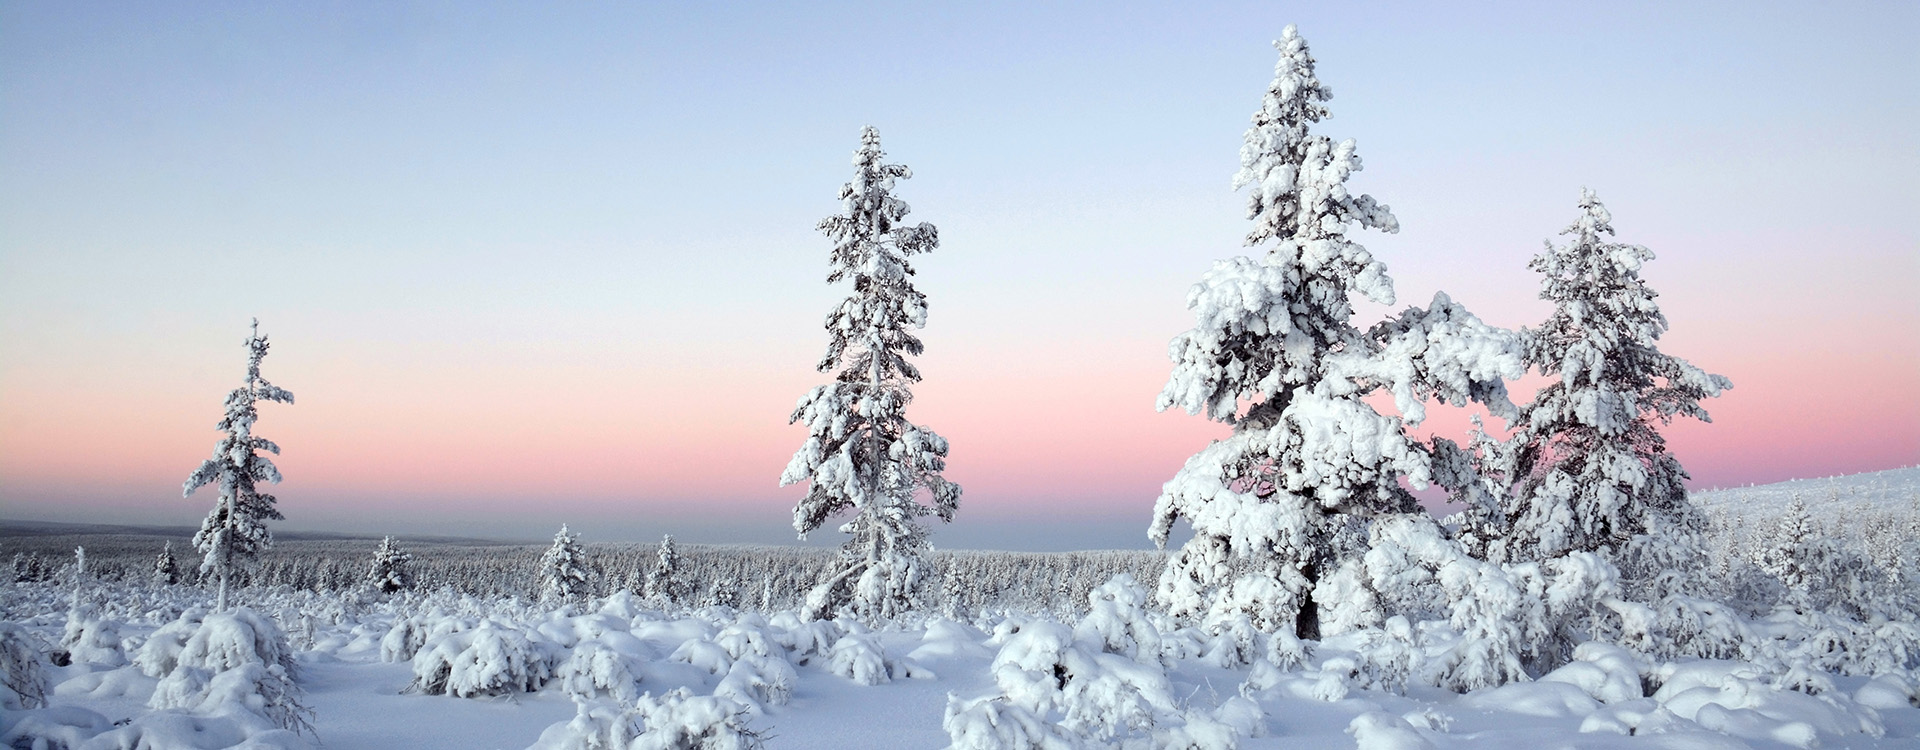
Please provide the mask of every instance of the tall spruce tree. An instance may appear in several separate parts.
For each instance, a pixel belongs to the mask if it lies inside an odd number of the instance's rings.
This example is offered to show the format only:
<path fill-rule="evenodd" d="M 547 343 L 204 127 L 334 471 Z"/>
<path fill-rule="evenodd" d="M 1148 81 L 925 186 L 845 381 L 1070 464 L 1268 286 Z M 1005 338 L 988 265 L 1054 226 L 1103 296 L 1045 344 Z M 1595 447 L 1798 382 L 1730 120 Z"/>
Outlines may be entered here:
<path fill-rule="evenodd" d="M 1268 248 L 1262 258 L 1237 257 L 1218 262 L 1187 297 L 1197 325 L 1171 342 L 1173 372 L 1156 405 L 1161 411 L 1174 406 L 1234 426 L 1231 435 L 1198 452 L 1167 485 L 1156 503 L 1150 537 L 1164 548 L 1177 520 L 1186 519 L 1195 534 L 1168 562 L 1156 593 L 1174 615 L 1223 629 L 1243 617 L 1262 630 L 1292 629 L 1299 638 L 1318 638 L 1320 614 L 1313 593 L 1322 575 L 1355 549 L 1368 518 L 1421 512 L 1402 480 L 1418 488 L 1434 478 L 1430 449 L 1406 436 L 1403 425 L 1424 419 L 1422 400 L 1481 401 L 1510 416 L 1502 378 L 1520 375 L 1520 350 L 1513 334 L 1489 327 L 1440 293 L 1428 309 L 1412 308 L 1365 331 L 1354 324 L 1351 294 L 1392 305 L 1394 293 L 1384 265 L 1345 234 L 1353 226 L 1397 232 L 1398 224 L 1386 206 L 1344 184 L 1361 165 L 1352 140 L 1338 142 L 1309 130 L 1327 115 L 1331 91 L 1318 80 L 1307 44 L 1290 25 L 1275 45 L 1281 54 L 1273 80 L 1246 136 L 1234 187 L 1251 187 L 1247 246 Z M 1363 398 L 1376 391 L 1390 392 L 1401 415 L 1382 414 Z"/>
<path fill-rule="evenodd" d="M 827 315 L 829 343 L 817 369 L 835 373 L 833 381 L 812 390 L 799 402 L 789 421 L 806 424 L 810 434 L 782 475 L 781 486 L 808 481 L 808 493 L 794 508 L 794 526 L 803 539 L 833 516 L 850 511 L 854 514 L 840 529 L 849 535 L 838 564 L 808 596 L 805 613 L 814 617 L 830 616 L 844 607 L 865 618 L 889 617 L 910 607 L 928 531 L 917 520 L 930 514 L 951 522 L 962 490 L 942 477 L 949 444 L 937 434 L 907 421 L 904 411 L 912 397 L 909 387 L 922 377 L 906 357 L 922 353 L 922 342 L 910 332 L 926 325 L 926 298 L 910 283 L 915 271 L 907 258 L 937 248 L 938 233 L 932 224 L 903 225 L 909 206 L 891 194 L 897 180 L 912 176 L 907 166 L 884 163 L 877 129 L 866 127 L 854 158 L 855 176 L 839 191 L 845 212 L 823 219 L 817 227 L 834 241 L 827 283 L 852 282 L 852 293 Z"/>
<path fill-rule="evenodd" d="M 1645 247 L 1611 242 L 1610 214 L 1590 190 L 1582 193 L 1579 218 L 1563 232 L 1571 241 L 1557 248 L 1551 242 L 1528 266 L 1543 276 L 1541 298 L 1554 303 L 1554 311 L 1539 329 L 1525 331 L 1529 367 L 1553 379 L 1525 406 L 1494 474 L 1504 474 L 1513 487 L 1504 499 L 1505 534 L 1493 547 L 1495 559 L 1534 560 L 1556 557 L 1572 551 L 1620 551 L 1637 537 L 1685 535 L 1702 523 L 1682 484 L 1688 476 L 1656 428 L 1679 416 L 1711 421 L 1699 402 L 1732 387 L 1729 380 L 1659 351 L 1656 341 L 1669 327 L 1639 269 L 1655 255 Z"/>
<path fill-rule="evenodd" d="M 258 416 L 257 403 L 263 401 L 293 404 L 293 394 L 268 382 L 260 373 L 261 363 L 270 348 L 267 338 L 259 334 L 257 318 L 245 343 L 249 353 L 246 380 L 226 397 L 225 415 L 216 427 L 227 435 L 217 443 L 212 455 L 183 484 L 183 497 L 190 497 L 197 489 L 212 484 L 218 486 L 218 501 L 192 540 L 204 557 L 199 571 L 212 575 L 218 580 L 217 610 L 226 610 L 230 582 L 236 567 L 250 563 L 260 551 L 271 548 L 272 538 L 265 521 L 285 518 L 276 507 L 276 497 L 258 490 L 258 483 L 278 483 L 283 478 L 271 460 L 257 452 L 280 453 L 276 443 L 251 433 Z"/>

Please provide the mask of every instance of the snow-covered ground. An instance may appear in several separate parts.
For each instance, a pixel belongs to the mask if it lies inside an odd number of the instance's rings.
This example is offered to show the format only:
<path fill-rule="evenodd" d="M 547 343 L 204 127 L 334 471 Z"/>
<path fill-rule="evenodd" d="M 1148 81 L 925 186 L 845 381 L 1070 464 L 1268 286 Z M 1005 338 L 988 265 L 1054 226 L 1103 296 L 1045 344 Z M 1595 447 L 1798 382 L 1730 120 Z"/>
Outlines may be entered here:
<path fill-rule="evenodd" d="M 1920 632 L 1912 612 L 1848 616 L 1779 607 L 1764 586 L 1724 608 L 1659 613 L 1697 618 L 1693 649 L 1714 638 L 1731 660 L 1676 655 L 1672 644 L 1635 650 L 1596 641 L 1582 643 L 1565 665 L 1510 684 L 1458 694 L 1438 687 L 1433 675 L 1463 640 L 1444 620 L 1411 624 L 1402 619 L 1304 644 L 1231 628 L 1215 635 L 1168 620 L 1146 597 L 1151 584 L 1124 576 L 1094 589 L 1077 613 L 994 610 L 954 619 L 917 615 L 875 626 L 848 620 L 803 622 L 794 611 L 665 606 L 624 593 L 563 607 L 451 592 L 381 595 L 253 587 L 238 592 L 242 613 L 208 616 L 209 594 L 195 587 L 112 582 L 24 581 L 0 589 L 0 633 L 6 641 L 0 746 L 151 749 L 263 747 L 509 749 L 598 747 L 644 729 L 657 734 L 619 747 L 657 747 L 662 727 L 768 747 L 1515 748 L 1920 747 Z M 1697 499 L 1712 517 L 1756 521 L 1711 532 L 1709 546 L 1738 538 L 1753 555 L 1780 543 L 1766 534 L 1798 491 L 1809 508 L 1847 518 L 1842 506 L 1872 509 L 1891 523 L 1910 521 L 1920 470 L 1905 470 L 1704 493 Z M 306 713 L 273 708 L 282 663 L 290 663 Z M 50 708 L 26 699 L 25 662 L 37 663 Z M 1738 568 L 1748 578 L 1765 574 L 1759 564 Z"/>
<path fill-rule="evenodd" d="M 1904 513 L 1920 511 L 1920 466 L 1821 478 L 1796 479 L 1772 484 L 1696 492 L 1691 496 L 1694 502 L 1711 511 L 1724 508 L 1741 507 L 1778 512 L 1798 496 L 1812 508 L 1831 507 L 1837 509 L 1861 505 Z"/>
<path fill-rule="evenodd" d="M 580 614 L 434 597 L 340 607 L 313 620 L 293 613 L 315 602 L 266 596 L 253 603 L 288 620 L 314 729 L 306 738 L 325 748 L 528 748 L 588 746 L 564 744 L 578 695 L 593 705 L 617 705 L 619 691 L 719 696 L 774 748 L 945 747 L 965 721 L 946 723 L 950 695 L 1000 711 L 961 716 L 989 734 L 1023 711 L 1043 721 L 1043 734 L 1074 746 L 1172 746 L 1178 732 L 1234 739 L 1241 748 L 1455 747 L 1920 747 L 1920 714 L 1910 673 L 1828 678 L 1832 686 L 1815 694 L 1777 687 L 1779 676 L 1751 663 L 1694 659 L 1648 661 L 1616 647 L 1588 644 L 1571 663 L 1541 678 L 1461 695 L 1411 682 L 1402 695 L 1381 677 L 1363 639 L 1330 639 L 1290 665 L 1281 646 L 1181 629 L 1138 609 L 1083 618 L 1081 626 L 1015 614 L 965 624 L 936 619 L 872 630 L 848 621 L 802 623 L 789 612 L 766 616 L 720 608 L 670 613 L 639 606 L 625 595 L 597 602 Z M 103 730 L 90 747 L 122 747 L 113 726 L 146 716 L 161 679 L 149 676 L 138 658 L 153 626 L 122 623 L 121 648 L 81 655 L 69 666 L 48 668 L 53 710 L 7 712 L 17 744 L 24 718 L 64 711 L 63 723 Z M 474 697 L 420 694 L 421 679 L 444 662 L 449 680 Z M 67 615 L 44 613 L 22 623 L 43 641 L 58 642 Z M 239 736 L 211 732 L 168 735 L 183 743 L 150 747 L 225 747 Z M 61 592 L 14 590 L 9 597 L 55 603 Z M 217 716 L 243 710 L 202 705 L 198 710 Z M 505 633 L 488 645 L 475 633 Z M 150 621 L 166 620 L 163 602 Z"/>

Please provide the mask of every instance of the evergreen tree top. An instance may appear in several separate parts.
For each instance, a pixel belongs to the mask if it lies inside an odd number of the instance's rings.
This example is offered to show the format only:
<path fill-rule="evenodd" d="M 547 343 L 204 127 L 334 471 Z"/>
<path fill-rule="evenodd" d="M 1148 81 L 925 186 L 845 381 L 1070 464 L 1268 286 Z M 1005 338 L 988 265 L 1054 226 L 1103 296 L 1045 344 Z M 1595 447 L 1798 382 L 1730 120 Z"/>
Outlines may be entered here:
<path fill-rule="evenodd" d="M 909 227 L 899 224 L 910 211 L 909 204 L 892 195 L 896 180 L 912 178 L 911 169 L 905 165 L 885 163 L 878 130 L 868 125 L 862 132 L 861 145 L 854 155 L 855 177 L 839 189 L 844 213 L 824 218 L 818 225 L 819 230 L 836 242 L 830 260 L 829 283 L 836 283 L 849 275 L 887 280 L 913 275 L 912 269 L 902 256 L 931 251 L 938 246 L 937 230 L 930 224 L 924 223 Z"/>
<path fill-rule="evenodd" d="M 1593 390 L 1640 395 L 1635 403 L 1622 403 L 1613 418 L 1579 418 L 1581 422 L 1614 431 L 1642 409 L 1652 411 L 1663 420 L 1682 415 L 1710 421 L 1699 401 L 1733 387 L 1726 377 L 1707 373 L 1682 359 L 1658 351 L 1657 341 L 1669 326 L 1656 301 L 1658 294 L 1639 276 L 1642 265 L 1656 256 L 1646 247 L 1609 241 L 1614 233 L 1609 212 L 1592 190 L 1582 189 L 1579 217 L 1561 233 L 1571 239 L 1561 246 L 1548 241 L 1544 252 L 1530 260 L 1529 267 L 1542 275 L 1541 298 L 1556 303 L 1552 313 L 1539 329 L 1526 331 L 1529 359 L 1545 374 L 1559 376 L 1560 381 L 1549 388 L 1554 392 Z M 1534 419 L 1548 416 L 1536 409 Z"/>

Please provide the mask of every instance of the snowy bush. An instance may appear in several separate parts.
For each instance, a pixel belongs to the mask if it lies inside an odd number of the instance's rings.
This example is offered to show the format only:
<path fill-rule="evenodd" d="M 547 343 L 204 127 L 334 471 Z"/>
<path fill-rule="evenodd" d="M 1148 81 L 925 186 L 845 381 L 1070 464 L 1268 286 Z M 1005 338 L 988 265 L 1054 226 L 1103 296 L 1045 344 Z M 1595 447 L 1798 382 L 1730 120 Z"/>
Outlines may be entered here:
<path fill-rule="evenodd" d="M 488 619 L 472 630 L 448 633 L 431 640 L 412 658 L 413 680 L 407 688 L 408 692 L 433 695 L 443 694 L 458 697 L 472 697 L 537 691 L 554 676 L 557 660 L 554 646 L 530 638 L 526 631 Z"/>
<path fill-rule="evenodd" d="M 943 724 L 956 750 L 982 750 L 1004 748 L 1074 748 L 1120 741 L 1146 741 L 1157 747 L 1232 748 L 1237 741 L 1237 731 L 1202 712 L 1178 708 L 1162 664 L 1150 655 L 1142 660 L 1107 651 L 1101 628 L 1088 628 L 1080 639 L 1072 628 L 1046 620 L 1033 620 L 1005 633 L 1003 645 L 990 666 L 998 692 L 968 701 L 950 695 Z M 1123 595 L 1124 585 L 1108 591 Z"/>
<path fill-rule="evenodd" d="M 176 620 L 167 623 L 151 632 L 134 654 L 132 661 L 147 676 L 156 678 L 163 677 L 170 673 L 179 665 L 181 653 L 185 650 L 188 640 L 198 632 L 206 614 L 202 609 L 194 608 L 182 613 Z"/>
<path fill-rule="evenodd" d="M 830 671 L 862 685 L 876 685 L 890 681 L 892 674 L 885 651 L 877 640 L 868 635 L 858 634 L 848 634 L 835 643 L 831 651 L 829 666 Z"/>
<path fill-rule="evenodd" d="M 43 665 L 43 645 L 25 629 L 15 624 L 0 622 L 0 690 L 0 707 L 10 711 L 46 706 L 48 690 L 46 671 Z"/>
<path fill-rule="evenodd" d="M 1149 593 L 1129 575 L 1123 573 L 1096 588 L 1089 596 L 1090 611 L 1075 625 L 1076 640 L 1099 643 L 1101 650 L 1146 663 L 1164 664 L 1160 631 L 1149 618 L 1145 607 Z"/>
<path fill-rule="evenodd" d="M 127 660 L 121 642 L 119 622 L 101 618 L 99 605 L 88 601 L 77 601 L 69 611 L 60 644 L 74 662 L 109 667 L 123 666 Z"/>
<path fill-rule="evenodd" d="M 549 727 L 529 750 L 750 750 L 762 747 L 763 734 L 749 727 L 747 708 L 723 696 L 695 696 L 685 688 L 678 688 L 656 698 L 650 693 L 642 695 L 630 705 L 617 701 L 578 701 L 574 720 Z"/>
<path fill-rule="evenodd" d="M 1079 750 L 1087 745 L 1081 738 L 1019 704 L 1010 703 L 1000 696 L 986 696 L 965 701 L 950 693 L 942 724 L 952 741 L 949 750 Z"/>
<path fill-rule="evenodd" d="M 182 709 L 200 715 L 229 715 L 241 709 L 286 730 L 309 731 L 312 713 L 304 704 L 304 692 L 297 683 L 297 666 L 284 635 L 272 621 L 245 607 L 206 616 L 195 625 L 187 618 L 152 651 L 142 650 L 141 669 L 151 675 L 164 671 L 148 703 L 153 710 Z M 186 633 L 184 640 L 175 640 L 180 633 Z"/>
<path fill-rule="evenodd" d="M 576 646 L 567 660 L 556 671 L 555 677 L 566 692 L 577 700 L 586 700 L 606 696 L 629 703 L 636 699 L 639 693 L 638 687 L 642 678 L 637 659 L 594 641 L 585 641 Z"/>

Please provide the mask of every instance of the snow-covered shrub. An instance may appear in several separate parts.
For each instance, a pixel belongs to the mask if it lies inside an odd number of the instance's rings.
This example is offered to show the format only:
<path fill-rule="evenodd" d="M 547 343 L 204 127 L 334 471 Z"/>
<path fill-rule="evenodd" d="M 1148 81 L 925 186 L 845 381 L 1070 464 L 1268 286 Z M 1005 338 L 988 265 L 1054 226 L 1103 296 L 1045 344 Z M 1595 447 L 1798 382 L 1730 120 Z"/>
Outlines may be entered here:
<path fill-rule="evenodd" d="M 794 613 L 784 612 L 775 616 L 772 621 L 774 636 L 788 652 L 792 661 L 797 664 L 806 665 L 815 657 L 830 654 L 835 644 L 847 634 L 847 629 L 837 622 L 830 620 L 802 620 Z"/>
<path fill-rule="evenodd" d="M 548 727 L 528 750 L 627 750 L 643 730 L 640 717 L 632 708 L 630 702 L 606 699 L 588 699 L 575 695 L 576 716 L 569 721 L 554 724 Z"/>
<path fill-rule="evenodd" d="M 784 705 L 790 700 L 792 692 L 799 679 L 798 673 L 789 662 L 780 657 L 748 655 L 733 662 L 713 692 L 715 696 L 730 698 L 758 713 L 763 710 L 763 705 Z"/>
<path fill-rule="evenodd" d="M 787 650 L 765 630 L 765 624 L 757 616 L 749 615 L 715 634 L 712 642 L 724 651 L 731 660 L 720 683 L 714 688 L 714 695 L 728 697 L 759 712 L 763 704 L 782 705 L 787 703 L 799 678 L 787 655 Z"/>
<path fill-rule="evenodd" d="M 199 630 L 206 613 L 202 608 L 191 608 L 181 614 L 179 618 L 163 625 L 152 632 L 135 652 L 132 661 L 145 675 L 156 678 L 163 677 L 172 672 L 179 663 L 181 653 L 185 648 L 188 640 Z"/>
<path fill-rule="evenodd" d="M 1644 697 L 1647 678 L 1651 676 L 1651 666 L 1642 658 L 1617 646 L 1598 642 L 1586 642 L 1575 649 L 1573 660 L 1540 678 L 1541 682 L 1560 682 L 1576 686 L 1593 699 L 1603 704 L 1619 704 Z"/>
<path fill-rule="evenodd" d="M 604 695 L 629 704 L 638 697 L 641 672 L 636 658 L 594 641 L 585 641 L 576 646 L 567 660 L 558 667 L 555 677 L 567 692 L 577 700 L 589 700 Z"/>
<path fill-rule="evenodd" d="M 1822 735 L 1839 739 L 1852 735 L 1883 736 L 1886 728 L 1875 711 L 1856 706 L 1848 696 L 1830 690 L 1815 692 L 1777 688 L 1774 681 L 1748 663 L 1712 661 L 1667 662 L 1653 669 L 1653 677 L 1661 686 L 1649 697 L 1677 717 L 1690 720 L 1705 728 L 1740 738 L 1809 748 L 1819 744 Z"/>
<path fill-rule="evenodd" d="M 99 605 L 89 601 L 79 600 L 69 611 L 60 644 L 74 662 L 109 667 L 122 666 L 127 662 L 119 632 L 120 622 L 102 618 Z"/>
<path fill-rule="evenodd" d="M 1231 612 L 1212 618 L 1204 628 L 1209 636 L 1203 648 L 1203 657 L 1208 664 L 1224 669 L 1235 669 L 1253 662 L 1260 655 L 1259 644 L 1261 634 L 1250 618 L 1243 613 Z"/>
<path fill-rule="evenodd" d="M 1098 643 L 1103 651 L 1148 663 L 1164 664 L 1159 630 L 1151 621 L 1145 608 L 1149 594 L 1131 575 L 1122 573 L 1096 588 L 1089 595 L 1089 611 L 1075 626 L 1076 640 Z"/>
<path fill-rule="evenodd" d="M 749 716 L 747 708 L 725 697 L 693 695 L 687 688 L 678 688 L 655 698 L 651 693 L 643 694 L 631 705 L 606 700 L 577 702 L 575 719 L 549 727 L 529 750 L 752 750 L 763 746 L 763 734 L 748 726 Z"/>
<path fill-rule="evenodd" d="M 1677 594 L 1663 599 L 1652 610 L 1651 628 L 1645 616 L 1621 618 L 1625 624 L 1623 645 L 1638 648 L 1649 655 L 1664 659 L 1687 657 L 1714 659 L 1741 659 L 1755 655 L 1749 645 L 1755 641 L 1755 635 L 1745 618 L 1724 604 Z"/>
<path fill-rule="evenodd" d="M 950 692 L 942 724 L 952 743 L 947 750 L 1079 750 L 1087 745 L 1082 738 L 1020 704 L 1008 702 L 1001 696 L 985 696 L 965 701 Z"/>
<path fill-rule="evenodd" d="M 517 628 L 488 619 L 472 630 L 449 633 L 431 640 L 412 659 L 413 680 L 406 690 L 412 693 L 469 697 L 536 691 L 555 675 L 557 649 L 544 642 L 532 640 L 527 633 Z"/>
<path fill-rule="evenodd" d="M 10 709 L 0 714 L 0 746 L 33 750 L 67 750 L 80 747 L 90 739 L 112 728 L 112 721 L 97 713 L 75 706 L 54 706 L 46 708 L 18 711 Z M 133 745 L 113 745 L 116 749 Z"/>
<path fill-rule="evenodd" d="M 862 685 L 876 685 L 890 681 L 892 676 L 886 653 L 878 640 L 869 635 L 850 633 L 839 640 L 832 649 L 829 670 Z"/>
<path fill-rule="evenodd" d="M 380 659 L 384 662 L 410 661 L 426 643 L 428 634 L 424 621 L 417 617 L 397 617 L 386 634 L 382 638 L 380 644 Z"/>
<path fill-rule="evenodd" d="M 43 654 L 43 645 L 25 629 L 12 623 L 0 622 L 0 691 L 0 708 L 15 711 L 45 706 L 48 687 Z"/>
<path fill-rule="evenodd" d="M 694 696 L 685 688 L 678 688 L 656 698 L 646 693 L 636 702 L 635 710 L 642 718 L 646 730 L 629 746 L 634 750 L 746 750 L 762 747 L 763 735 L 749 727 L 747 708 L 734 701 L 720 696 Z"/>
<path fill-rule="evenodd" d="M 151 674 L 171 660 L 173 664 L 160 679 L 148 704 L 155 710 L 180 709 L 203 715 L 225 715 L 239 707 L 286 730 L 309 731 L 312 712 L 304 704 L 304 692 L 297 682 L 297 665 L 284 635 L 272 620 L 245 607 L 205 616 L 174 652 L 172 635 L 151 653 L 143 649 L 141 668 Z"/>
<path fill-rule="evenodd" d="M 1398 615 L 1390 618 L 1378 628 L 1373 628 L 1363 632 L 1357 652 L 1358 656 L 1359 676 L 1363 678 L 1365 686 L 1395 693 L 1403 692 L 1410 678 L 1420 673 L 1424 666 L 1422 650 L 1412 626 L 1406 618 Z"/>
<path fill-rule="evenodd" d="M 1106 651 L 1106 640 L 1098 629 L 1087 629 L 1085 639 L 1076 638 L 1075 631 L 1051 620 L 1033 620 L 1008 630 L 991 667 L 998 693 L 970 700 L 950 696 L 943 724 L 955 748 L 1076 748 L 1114 742 L 1150 741 L 1157 747 L 1232 748 L 1235 731 L 1202 712 L 1182 711 L 1176 704 L 1164 669 L 1157 659 L 1138 659 Z"/>
<path fill-rule="evenodd" d="M 1435 747 L 1434 743 L 1419 732 L 1415 726 L 1402 717 L 1381 711 L 1372 711 L 1356 717 L 1350 722 L 1346 731 L 1355 737 L 1357 750 L 1430 750 Z"/>

